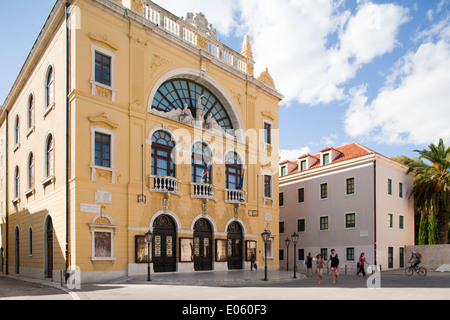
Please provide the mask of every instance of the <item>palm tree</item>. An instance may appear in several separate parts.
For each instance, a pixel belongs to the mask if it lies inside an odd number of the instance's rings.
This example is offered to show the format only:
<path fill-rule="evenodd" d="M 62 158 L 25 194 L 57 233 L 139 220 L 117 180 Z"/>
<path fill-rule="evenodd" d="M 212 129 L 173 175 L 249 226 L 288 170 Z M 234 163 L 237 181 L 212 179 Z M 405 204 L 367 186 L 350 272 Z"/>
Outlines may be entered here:
<path fill-rule="evenodd" d="M 438 145 L 430 144 L 428 150 L 413 150 L 420 154 L 420 159 L 428 160 L 431 164 L 430 165 L 422 161 L 413 160 L 409 165 L 408 173 L 414 173 L 415 175 L 413 191 L 416 209 L 426 211 L 431 217 L 434 215 L 437 226 L 437 242 L 440 244 L 448 244 L 449 224 L 450 200 L 450 147 L 446 148 L 441 138 Z"/>

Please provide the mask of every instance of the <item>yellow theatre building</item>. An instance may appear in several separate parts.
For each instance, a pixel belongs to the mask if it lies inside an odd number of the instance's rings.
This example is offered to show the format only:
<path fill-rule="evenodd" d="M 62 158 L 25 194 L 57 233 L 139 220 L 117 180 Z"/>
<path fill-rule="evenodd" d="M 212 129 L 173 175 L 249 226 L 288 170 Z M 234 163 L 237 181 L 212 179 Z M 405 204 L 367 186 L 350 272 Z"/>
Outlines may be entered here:
<path fill-rule="evenodd" d="M 249 269 L 252 254 L 261 268 L 266 257 L 269 268 L 278 268 L 279 225 L 278 190 L 278 104 L 282 98 L 267 70 L 254 77 L 254 64 L 249 37 L 244 38 L 241 54 L 220 43 L 213 27 L 202 13 L 189 13 L 181 19 L 148 0 L 58 0 L 55 4 L 3 105 L 0 118 L 0 221 L 1 273 L 59 281 L 68 272 L 78 271 L 82 283 L 146 274 L 149 260 L 152 272 L 193 272 L 208 270 Z M 266 253 L 261 235 L 265 230 L 270 233 Z M 149 254 L 145 235 L 150 229 L 153 236 Z"/>

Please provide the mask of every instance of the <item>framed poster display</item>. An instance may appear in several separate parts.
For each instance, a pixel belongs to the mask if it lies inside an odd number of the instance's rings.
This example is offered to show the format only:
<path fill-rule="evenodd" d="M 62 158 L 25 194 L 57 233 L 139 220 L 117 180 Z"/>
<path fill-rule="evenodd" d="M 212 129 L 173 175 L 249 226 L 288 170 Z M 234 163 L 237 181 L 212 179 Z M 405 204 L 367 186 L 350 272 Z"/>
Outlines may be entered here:
<path fill-rule="evenodd" d="M 135 262 L 138 263 L 148 263 L 148 245 L 145 241 L 145 236 L 144 236 L 139 235 L 135 236 Z M 152 249 L 152 244 L 150 244 L 150 253 Z M 151 261 L 151 255 L 150 257 L 150 263 Z"/>
<path fill-rule="evenodd" d="M 180 254 L 179 261 L 182 262 L 193 262 L 193 239 L 191 238 L 181 238 L 179 239 L 180 247 Z"/>
<path fill-rule="evenodd" d="M 227 261 L 226 249 L 227 245 L 227 240 L 225 239 L 216 239 L 216 261 L 219 262 L 223 262 Z"/>
<path fill-rule="evenodd" d="M 252 254 L 256 257 L 256 241 L 254 241 L 248 240 L 250 241 L 246 241 L 246 255 L 245 257 L 246 261 L 250 261 L 251 259 Z"/>

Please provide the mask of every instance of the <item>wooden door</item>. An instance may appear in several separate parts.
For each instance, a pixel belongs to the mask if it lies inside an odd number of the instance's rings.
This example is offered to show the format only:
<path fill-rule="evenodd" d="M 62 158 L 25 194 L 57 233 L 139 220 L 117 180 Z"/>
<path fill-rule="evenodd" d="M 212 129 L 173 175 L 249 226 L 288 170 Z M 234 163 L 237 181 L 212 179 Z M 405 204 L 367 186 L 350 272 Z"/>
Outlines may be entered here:
<path fill-rule="evenodd" d="M 47 222 L 46 229 L 46 278 L 53 278 L 53 227 L 52 220 L 49 218 Z"/>
<path fill-rule="evenodd" d="M 227 232 L 227 255 L 228 269 L 242 269 L 243 259 L 243 251 L 242 230 L 240 226 L 237 222 L 234 222 L 229 225 Z"/>
<path fill-rule="evenodd" d="M 172 272 L 176 271 L 176 228 L 173 220 L 170 216 L 162 215 L 155 220 L 153 227 L 154 227 L 153 235 L 154 234 L 152 247 L 153 247 L 152 257 L 154 272 Z"/>
<path fill-rule="evenodd" d="M 194 230 L 194 270 L 197 271 L 208 270 L 212 270 L 212 229 L 210 223 L 204 219 L 200 219 L 195 223 Z"/>

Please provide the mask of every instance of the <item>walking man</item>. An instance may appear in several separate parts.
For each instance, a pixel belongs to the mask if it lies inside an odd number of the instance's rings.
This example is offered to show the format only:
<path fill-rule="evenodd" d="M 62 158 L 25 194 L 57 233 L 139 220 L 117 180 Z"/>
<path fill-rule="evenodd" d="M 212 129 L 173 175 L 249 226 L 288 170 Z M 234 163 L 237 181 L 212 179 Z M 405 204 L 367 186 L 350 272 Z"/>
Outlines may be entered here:
<path fill-rule="evenodd" d="M 330 257 L 327 263 L 327 268 L 328 266 L 328 265 L 331 261 L 331 266 L 330 270 L 332 275 L 333 280 L 333 284 L 335 284 L 338 282 L 339 268 L 340 264 L 340 260 L 338 255 L 335 251 L 335 249 L 333 249 L 332 248 Z"/>

